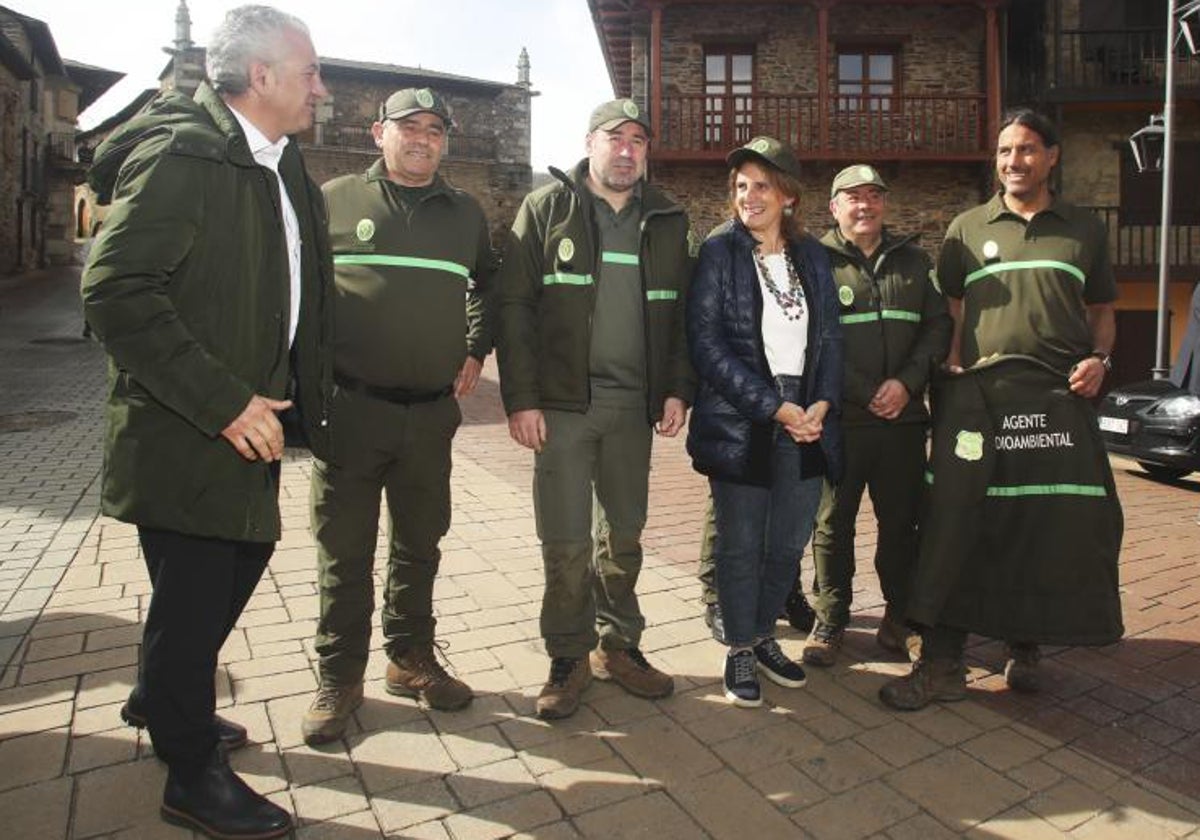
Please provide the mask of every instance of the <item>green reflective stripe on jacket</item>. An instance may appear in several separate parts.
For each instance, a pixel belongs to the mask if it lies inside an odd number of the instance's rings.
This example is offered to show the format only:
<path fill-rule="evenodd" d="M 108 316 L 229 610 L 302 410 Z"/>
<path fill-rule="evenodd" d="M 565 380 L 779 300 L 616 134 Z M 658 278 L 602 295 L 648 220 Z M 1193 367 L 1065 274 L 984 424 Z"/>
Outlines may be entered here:
<path fill-rule="evenodd" d="M 1086 485 L 1065 483 L 1063 484 L 1044 484 L 1001 486 L 989 486 L 987 490 L 987 496 L 1010 498 L 1030 496 L 1074 496 L 1107 497 L 1107 489 L 1101 485 Z"/>
<path fill-rule="evenodd" d="M 637 266 L 639 263 L 639 258 L 637 254 L 611 251 L 603 251 L 601 255 L 602 262 Z"/>
<path fill-rule="evenodd" d="M 1007 271 L 1016 271 L 1043 268 L 1053 269 L 1063 271 L 1073 276 L 1081 283 L 1086 283 L 1086 276 L 1082 270 L 1068 263 L 1055 260 L 1028 260 L 1022 261 L 1001 262 L 985 266 L 967 275 L 964 282 L 964 287 L 984 277 L 998 274 Z"/>
<path fill-rule="evenodd" d="M 649 301 L 673 301 L 678 299 L 679 295 L 678 290 L 665 290 L 654 289 L 646 291 L 646 299 Z"/>
<path fill-rule="evenodd" d="M 989 486 L 986 491 L 987 497 L 1000 498 L 1014 498 L 1032 496 L 1082 496 L 1103 498 L 1108 496 L 1105 486 L 1099 485 L 1087 485 L 1068 483 L 1059 484 L 1043 484 L 996 486 Z M 925 483 L 931 486 L 934 482 L 934 474 L 930 471 L 926 471 L 924 475 Z"/>
<path fill-rule="evenodd" d="M 466 266 L 449 261 L 414 257 L 378 254 L 341 254 L 333 256 L 335 265 L 377 265 L 416 268 L 423 268 L 443 271 L 461 276 L 465 278 L 470 277 L 470 271 Z"/>
<path fill-rule="evenodd" d="M 576 274 L 560 272 L 556 272 L 552 274 L 543 275 L 543 285 L 568 285 L 581 286 L 592 285 L 594 281 L 591 275 L 583 274 Z"/>
<path fill-rule="evenodd" d="M 849 314 L 839 316 L 839 322 L 844 325 L 873 322 L 877 321 L 881 318 L 888 320 L 897 320 L 918 323 L 922 320 L 920 313 L 907 310 L 893 309 L 883 309 L 881 313 L 870 312 Z"/>

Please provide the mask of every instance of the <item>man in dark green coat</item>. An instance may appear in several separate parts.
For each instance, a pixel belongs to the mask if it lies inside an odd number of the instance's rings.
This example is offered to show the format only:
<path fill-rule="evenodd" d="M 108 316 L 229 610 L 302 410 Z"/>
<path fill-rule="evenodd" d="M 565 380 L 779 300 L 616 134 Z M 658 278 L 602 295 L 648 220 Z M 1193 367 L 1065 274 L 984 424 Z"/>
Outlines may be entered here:
<path fill-rule="evenodd" d="M 1039 644 L 1109 644 L 1123 634 L 1118 586 L 1118 555 L 1122 531 L 1120 506 L 1091 405 L 1109 369 L 1115 334 L 1115 283 L 1103 224 L 1094 214 L 1063 201 L 1049 186 L 1061 150 L 1056 127 L 1046 117 L 1026 109 L 1004 115 L 994 159 L 1001 189 L 987 202 L 952 220 L 937 262 L 937 275 L 955 324 L 945 380 L 932 386 L 934 417 L 931 508 L 922 523 L 921 546 L 906 616 L 922 627 L 922 652 L 911 672 L 882 686 L 879 698 L 894 709 L 916 710 L 932 702 L 961 700 L 967 694 L 963 653 L 969 631 L 1006 640 L 1005 682 L 1016 691 L 1038 690 Z"/>
<path fill-rule="evenodd" d="M 644 625 L 635 590 L 642 559 L 640 536 L 646 520 L 652 430 L 674 437 L 684 425 L 693 387 L 683 322 L 690 264 L 687 214 L 644 179 L 650 136 L 648 118 L 632 100 L 614 100 L 594 109 L 585 139 L 588 156 L 569 174 L 552 169 L 556 181 L 526 197 L 514 223 L 501 275 L 498 347 L 502 394 L 513 439 L 536 452 L 534 498 L 546 577 L 540 624 L 552 668 L 536 704 L 540 718 L 562 718 L 574 713 L 592 676 L 613 680 L 638 697 L 663 697 L 673 692 L 673 679 L 648 663 L 638 647 Z"/>
<path fill-rule="evenodd" d="M 441 557 L 439 543 L 451 524 L 451 443 L 462 418 L 457 400 L 473 392 L 493 341 L 484 300 L 495 268 L 486 219 L 476 199 L 445 181 L 438 171 L 453 122 L 446 101 L 434 90 L 409 88 L 391 94 L 371 129 L 382 156 L 366 172 L 338 177 L 324 185 L 335 266 L 335 393 L 331 408 L 331 453 L 314 459 L 311 494 L 313 533 L 318 545 L 320 612 L 315 642 L 321 685 L 301 724 L 306 743 L 317 744 L 340 738 L 361 699 L 370 643 L 375 590 L 373 574 L 381 495 L 386 497 L 390 533 L 381 619 L 387 658 L 385 689 L 395 695 L 417 696 L 433 709 L 458 710 L 471 702 L 472 689 L 446 671 L 434 653 L 433 588 Z"/>
<path fill-rule="evenodd" d="M 869 492 L 878 528 L 874 564 L 887 606 L 876 637 L 881 647 L 894 652 L 910 652 L 920 640 L 902 624 L 910 578 L 916 562 L 919 508 L 922 494 L 928 421 L 924 395 L 931 371 L 945 359 L 952 328 L 945 301 L 932 280 L 933 262 L 916 243 L 917 235 L 899 236 L 885 227 L 889 198 L 887 185 L 874 167 L 857 163 L 837 173 L 831 187 L 830 210 L 836 223 L 821 240 L 829 253 L 839 300 L 845 359 L 844 396 L 841 419 L 845 439 L 846 469 L 838 485 L 826 481 L 813 541 L 818 593 L 815 603 L 818 621 L 804 647 L 804 663 L 827 667 L 834 663 L 849 622 L 855 561 L 856 521 L 864 491 Z"/>
<path fill-rule="evenodd" d="M 155 752 L 169 767 L 162 807 L 163 818 L 218 837 L 278 837 L 292 829 L 289 814 L 250 789 L 229 767 L 224 753 L 246 741 L 246 730 L 215 716 L 214 674 L 219 650 L 251 595 L 281 534 L 277 491 L 284 436 L 278 413 L 297 408 L 315 453 L 324 451 L 325 402 L 332 372 L 326 358 L 331 279 L 322 199 L 289 136 L 311 126 L 316 103 L 327 94 L 307 28 L 296 18 L 261 5 L 231 10 L 211 39 L 207 55 L 209 84 L 202 84 L 193 99 L 166 92 L 102 144 L 89 177 L 93 186 L 113 206 L 85 270 L 82 287 L 86 317 L 111 356 L 102 508 L 105 514 L 136 524 L 153 590 L 146 618 L 139 681 L 121 713 L 129 723 L 148 725 Z"/>

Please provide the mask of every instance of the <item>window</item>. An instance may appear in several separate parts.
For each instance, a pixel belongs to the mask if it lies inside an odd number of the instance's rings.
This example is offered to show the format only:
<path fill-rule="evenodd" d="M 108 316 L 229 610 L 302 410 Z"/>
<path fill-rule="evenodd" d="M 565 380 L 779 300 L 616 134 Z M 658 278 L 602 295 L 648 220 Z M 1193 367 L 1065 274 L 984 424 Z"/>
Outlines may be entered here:
<path fill-rule="evenodd" d="M 842 111 L 893 111 L 895 103 L 894 97 L 899 91 L 899 51 L 890 47 L 847 47 L 837 50 L 837 110 Z"/>
<path fill-rule="evenodd" d="M 741 46 L 718 46 L 706 48 L 705 65 L 704 140 L 706 146 L 723 148 L 748 142 L 752 133 L 752 97 L 754 85 L 754 56 L 752 48 Z"/>

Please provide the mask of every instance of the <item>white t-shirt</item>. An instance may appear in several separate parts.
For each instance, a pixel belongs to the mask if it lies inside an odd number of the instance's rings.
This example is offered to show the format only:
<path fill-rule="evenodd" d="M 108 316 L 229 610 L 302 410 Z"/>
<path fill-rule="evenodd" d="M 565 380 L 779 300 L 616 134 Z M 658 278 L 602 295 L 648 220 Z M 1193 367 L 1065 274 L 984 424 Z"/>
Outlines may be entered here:
<path fill-rule="evenodd" d="M 802 289 L 798 288 L 796 292 L 801 303 L 799 319 L 790 319 L 768 286 L 761 267 L 756 260 L 756 268 L 763 300 L 761 326 L 766 358 L 773 375 L 803 375 L 808 339 L 808 305 Z M 785 291 L 789 290 L 790 281 L 788 275 L 786 258 L 782 252 L 764 256 L 763 261 L 776 287 Z M 792 307 L 787 311 L 794 316 L 797 310 Z"/>

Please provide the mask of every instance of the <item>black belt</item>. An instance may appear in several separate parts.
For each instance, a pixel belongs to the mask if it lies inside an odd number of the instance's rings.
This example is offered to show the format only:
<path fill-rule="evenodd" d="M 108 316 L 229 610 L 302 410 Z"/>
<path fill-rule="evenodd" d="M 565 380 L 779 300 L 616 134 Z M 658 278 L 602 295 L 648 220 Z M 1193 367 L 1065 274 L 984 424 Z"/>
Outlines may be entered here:
<path fill-rule="evenodd" d="M 374 386 L 340 371 L 334 370 L 334 381 L 340 387 L 350 391 L 367 395 L 377 399 L 401 405 L 408 405 L 431 402 L 453 395 L 453 386 L 449 385 L 437 391 L 419 391 L 398 387 L 388 387 Z"/>

